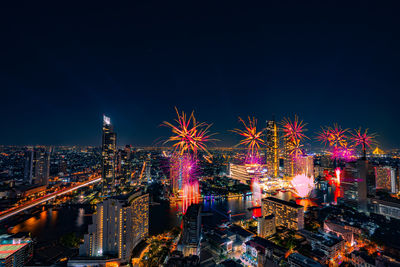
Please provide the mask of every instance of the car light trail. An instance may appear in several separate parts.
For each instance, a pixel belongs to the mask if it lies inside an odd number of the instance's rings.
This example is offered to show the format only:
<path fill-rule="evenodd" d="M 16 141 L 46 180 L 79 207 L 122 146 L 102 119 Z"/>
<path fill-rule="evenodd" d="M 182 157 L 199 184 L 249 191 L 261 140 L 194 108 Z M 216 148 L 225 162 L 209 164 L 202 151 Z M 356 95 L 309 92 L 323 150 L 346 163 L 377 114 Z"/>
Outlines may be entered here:
<path fill-rule="evenodd" d="M 73 191 L 91 184 L 96 183 L 101 181 L 101 178 L 96 178 L 98 179 L 91 180 L 83 183 L 79 185 L 77 185 L 67 189 L 65 189 L 59 192 L 52 193 L 47 196 L 43 197 L 38 200 L 34 201 L 34 203 L 19 207 L 15 210 L 7 213 L 7 210 L 4 215 L 0 215 L 0 221 L 4 220 L 21 212 L 28 209 L 40 204 L 48 201 L 55 198 L 56 197 Z"/>

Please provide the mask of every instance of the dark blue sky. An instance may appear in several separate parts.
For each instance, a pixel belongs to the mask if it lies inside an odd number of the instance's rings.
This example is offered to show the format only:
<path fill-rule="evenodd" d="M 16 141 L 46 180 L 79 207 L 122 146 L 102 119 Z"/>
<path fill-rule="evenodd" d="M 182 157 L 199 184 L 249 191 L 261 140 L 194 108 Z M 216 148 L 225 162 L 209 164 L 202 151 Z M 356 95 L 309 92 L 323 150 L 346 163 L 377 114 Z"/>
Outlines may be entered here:
<path fill-rule="evenodd" d="M 380 140 L 386 148 L 400 147 L 400 121 L 398 104 L 400 100 L 400 21 L 396 1 L 274 1 L 252 1 L 164 1 L 134 1 L 129 5 L 114 6 L 111 2 L 33 2 L 4 7 L 0 10 L 1 50 L 0 72 L 1 108 L 3 112 L 0 144 L 101 144 L 101 117 L 104 112 L 110 116 L 118 135 L 118 144 L 149 145 L 169 134 L 168 129 L 159 126 L 162 120 L 174 120 L 174 106 L 189 112 L 194 109 L 199 120 L 214 123 L 212 130 L 220 133 L 221 145 L 232 145 L 235 139 L 227 130 L 239 126 L 237 116 L 255 115 L 261 123 L 275 114 L 276 118 L 297 114 L 308 123 L 310 135 L 321 126 L 337 122 L 346 127 L 367 127 L 380 135 Z"/>

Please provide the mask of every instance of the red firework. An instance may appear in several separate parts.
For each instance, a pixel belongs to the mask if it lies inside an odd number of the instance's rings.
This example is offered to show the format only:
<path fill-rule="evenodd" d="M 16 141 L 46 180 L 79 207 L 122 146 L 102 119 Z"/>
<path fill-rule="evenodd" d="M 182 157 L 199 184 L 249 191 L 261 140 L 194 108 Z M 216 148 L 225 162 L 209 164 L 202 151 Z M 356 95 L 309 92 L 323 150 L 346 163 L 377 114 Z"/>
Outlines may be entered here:
<path fill-rule="evenodd" d="M 376 138 L 376 134 L 374 133 L 368 134 L 368 129 L 365 129 L 363 133 L 360 126 L 360 128 L 355 130 L 350 134 L 352 135 L 351 140 L 353 141 L 353 145 L 354 147 L 361 146 L 364 156 L 365 157 L 367 147 L 371 148 L 372 144 L 374 144 L 376 143 L 375 138 Z"/>
<path fill-rule="evenodd" d="M 307 138 L 304 133 L 306 131 L 305 127 L 306 125 L 301 119 L 301 122 L 296 114 L 295 117 L 294 121 L 291 121 L 290 118 L 285 118 L 282 123 L 284 134 L 285 137 L 292 141 L 300 141 L 304 139 L 305 138 Z"/>

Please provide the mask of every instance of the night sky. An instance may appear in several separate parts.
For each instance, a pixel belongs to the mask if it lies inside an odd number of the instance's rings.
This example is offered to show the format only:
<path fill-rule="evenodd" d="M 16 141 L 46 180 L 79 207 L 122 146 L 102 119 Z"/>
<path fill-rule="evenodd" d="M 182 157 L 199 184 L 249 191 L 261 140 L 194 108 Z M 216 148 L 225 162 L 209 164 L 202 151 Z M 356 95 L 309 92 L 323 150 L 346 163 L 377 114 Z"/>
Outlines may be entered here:
<path fill-rule="evenodd" d="M 174 105 L 188 112 L 194 110 L 198 120 L 213 123 L 212 130 L 219 133 L 220 145 L 233 145 L 236 139 L 228 130 L 239 126 L 237 117 L 256 116 L 261 126 L 274 115 L 277 119 L 298 114 L 307 124 L 308 134 L 313 135 L 321 125 L 330 125 L 337 122 L 344 127 L 366 127 L 377 133 L 384 148 L 400 147 L 400 119 L 399 115 L 400 91 L 400 21 L 398 1 L 261 1 L 263 5 L 254 1 L 166 1 L 154 2 L 146 0 L 118 6 L 113 5 L 115 1 L 106 2 L 32 1 L 14 6 L 3 6 L 0 10 L 0 80 L 2 120 L 0 135 L 0 144 L 99 145 L 101 140 L 102 113 L 110 116 L 118 136 L 118 145 L 131 144 L 137 146 L 152 145 L 168 136 L 170 130 L 159 126 L 163 120 L 172 121 L 175 117 Z"/>

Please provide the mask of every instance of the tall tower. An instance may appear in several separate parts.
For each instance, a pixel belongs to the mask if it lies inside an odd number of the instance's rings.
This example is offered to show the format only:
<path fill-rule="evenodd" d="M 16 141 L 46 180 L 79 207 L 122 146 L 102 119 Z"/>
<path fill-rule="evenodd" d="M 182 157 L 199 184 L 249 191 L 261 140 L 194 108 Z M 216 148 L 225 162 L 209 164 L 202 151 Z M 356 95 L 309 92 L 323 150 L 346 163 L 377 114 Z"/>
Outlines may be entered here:
<path fill-rule="evenodd" d="M 284 165 L 284 177 L 293 177 L 294 175 L 294 159 L 290 152 L 292 151 L 293 147 L 292 143 L 290 141 L 287 137 L 284 137 L 283 139 Z"/>
<path fill-rule="evenodd" d="M 24 182 L 32 184 L 48 185 L 49 176 L 50 172 L 50 149 L 43 147 L 38 147 L 34 148 L 29 148 L 25 153 L 25 161 L 24 178 Z"/>
<path fill-rule="evenodd" d="M 278 177 L 279 164 L 278 153 L 278 147 L 279 147 L 277 126 L 275 121 L 274 119 L 272 120 L 267 121 L 266 134 L 266 163 L 268 172 L 268 176 L 275 178 Z"/>
<path fill-rule="evenodd" d="M 113 132 L 113 127 L 110 121 L 110 118 L 104 115 L 103 116 L 103 124 L 102 147 L 102 195 L 105 196 L 112 194 L 113 191 L 115 191 L 114 181 L 115 179 L 115 169 L 116 147 L 116 133 Z"/>

